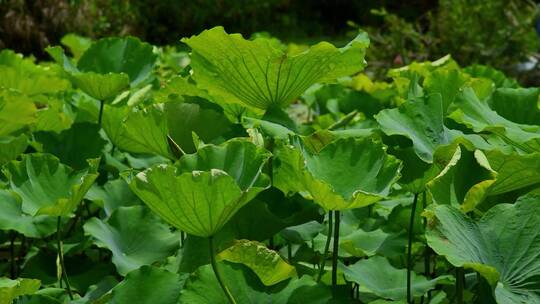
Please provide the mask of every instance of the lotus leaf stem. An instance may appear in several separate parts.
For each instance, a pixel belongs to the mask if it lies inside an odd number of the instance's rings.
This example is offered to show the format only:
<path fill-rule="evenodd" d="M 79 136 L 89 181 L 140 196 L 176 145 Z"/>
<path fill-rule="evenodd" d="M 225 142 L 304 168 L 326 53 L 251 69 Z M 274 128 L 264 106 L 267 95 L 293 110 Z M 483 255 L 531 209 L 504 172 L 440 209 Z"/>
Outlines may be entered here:
<path fill-rule="evenodd" d="M 340 211 L 336 210 L 335 212 L 334 210 L 334 225 L 335 225 L 334 229 L 333 250 L 332 271 L 332 284 L 334 292 L 336 291 L 337 285 L 337 272 L 339 252 L 339 239 L 340 217 Z"/>
<path fill-rule="evenodd" d="M 320 280 L 324 272 L 325 264 L 326 266 L 326 261 L 328 254 L 330 243 L 332 237 L 333 223 L 332 216 L 333 218 L 333 211 L 329 211 L 328 214 L 328 228 L 326 241 L 321 263 L 319 269 L 319 271 L 316 282 L 320 282 Z"/>
<path fill-rule="evenodd" d="M 213 236 L 209 236 L 209 249 L 211 264 L 212 267 L 217 280 L 222 289 L 227 297 L 227 298 L 231 304 L 235 304 L 237 303 L 234 298 L 227 286 L 225 284 L 217 265 L 216 258 L 215 259 L 214 243 Z"/>
<path fill-rule="evenodd" d="M 71 300 L 74 300 L 73 295 L 68 278 L 64 261 L 63 250 L 62 236 L 61 225 L 61 218 L 62 217 L 58 216 L 57 221 L 57 243 L 58 257 L 61 269 L 60 280 L 60 288 L 62 285 L 61 286 L 62 278 L 66 284 L 66 288 L 69 296 Z"/>
<path fill-rule="evenodd" d="M 414 224 L 416 210 L 418 198 L 417 192 L 414 196 L 411 211 L 408 233 L 408 238 L 407 261 L 407 303 L 414 303 L 414 299 L 412 297 L 412 270 L 413 266 L 412 255 L 412 247 Z"/>

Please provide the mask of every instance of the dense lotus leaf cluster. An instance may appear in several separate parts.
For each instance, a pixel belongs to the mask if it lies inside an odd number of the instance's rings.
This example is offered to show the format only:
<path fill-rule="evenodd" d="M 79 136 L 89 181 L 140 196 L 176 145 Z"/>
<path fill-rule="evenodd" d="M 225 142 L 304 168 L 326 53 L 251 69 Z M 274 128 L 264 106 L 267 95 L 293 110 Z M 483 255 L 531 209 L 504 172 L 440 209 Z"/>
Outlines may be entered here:
<path fill-rule="evenodd" d="M 488 66 L 460 67 L 449 55 L 435 61 L 417 62 L 387 72 L 387 80 L 372 79 L 362 72 L 370 39 L 362 32 L 342 48 L 323 41 L 312 46 L 287 45 L 274 38 L 247 39 L 217 27 L 182 41 L 190 53 L 155 47 L 131 37 L 91 40 L 71 35 L 67 51 L 60 46 L 46 48 L 52 61 L 38 62 L 5 49 L 0 54 L 0 303 L 243 303 L 540 303 L 540 88 L 526 88 Z"/>

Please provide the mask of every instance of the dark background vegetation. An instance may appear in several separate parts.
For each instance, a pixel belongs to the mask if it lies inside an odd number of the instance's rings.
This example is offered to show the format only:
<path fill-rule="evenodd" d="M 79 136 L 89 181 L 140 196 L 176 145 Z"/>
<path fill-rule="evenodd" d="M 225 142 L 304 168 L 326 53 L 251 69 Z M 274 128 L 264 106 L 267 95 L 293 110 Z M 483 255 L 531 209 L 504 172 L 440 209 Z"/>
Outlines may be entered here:
<path fill-rule="evenodd" d="M 73 32 L 93 38 L 108 36 L 134 35 L 155 45 L 177 44 L 181 37 L 189 36 L 216 25 L 223 25 L 228 32 L 239 32 L 247 36 L 255 32 L 265 31 L 286 41 L 310 42 L 319 40 L 346 41 L 358 27 L 368 31 L 372 40 L 372 46 L 368 58 L 370 65 L 380 71 L 416 60 L 436 59 L 449 53 L 462 65 L 477 63 L 493 65 L 528 84 L 539 84 L 538 66 L 526 71 L 519 64 L 538 56 L 539 40 L 535 27 L 538 17 L 538 8 L 536 2 L 529 0 L 410 0 L 406 1 L 376 0 L 183 0 L 0 0 L 0 48 L 10 48 L 28 55 L 32 54 L 40 59 L 47 58 L 42 49 L 51 44 L 58 44 L 61 37 L 67 33 Z"/>

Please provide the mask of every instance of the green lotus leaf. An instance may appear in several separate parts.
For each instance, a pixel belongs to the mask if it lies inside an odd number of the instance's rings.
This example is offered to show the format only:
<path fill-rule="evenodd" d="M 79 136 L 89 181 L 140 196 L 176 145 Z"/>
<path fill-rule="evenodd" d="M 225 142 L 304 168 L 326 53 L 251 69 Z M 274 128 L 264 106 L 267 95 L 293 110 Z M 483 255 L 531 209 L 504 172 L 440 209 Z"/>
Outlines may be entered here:
<path fill-rule="evenodd" d="M 60 78 L 56 71 L 47 67 L 37 65 L 30 59 L 22 57 L 22 55 L 17 54 L 10 50 L 2 50 L 0 53 L 0 75 L 3 75 L 0 79 L 0 88 L 11 89 L 26 95 L 31 96 L 42 94 L 53 94 L 70 88 L 70 84 L 68 80 Z"/>
<path fill-rule="evenodd" d="M 127 74 L 123 73 L 118 74 L 116 73 L 111 73 L 101 74 L 94 72 L 87 72 L 85 73 L 76 73 L 72 75 L 73 83 L 80 89 L 87 94 L 96 99 L 103 101 L 111 100 L 113 98 L 129 86 L 129 78 Z"/>
<path fill-rule="evenodd" d="M 94 184 L 85 197 L 86 198 L 102 205 L 106 215 L 110 217 L 113 212 L 120 207 L 125 207 L 142 204 L 138 198 L 130 189 L 126 182 L 122 179 L 116 179 L 114 180 L 110 180 L 102 186 Z"/>
<path fill-rule="evenodd" d="M 174 254 L 179 245 L 179 235 L 171 232 L 168 226 L 163 223 L 146 208 L 143 206 L 134 206 L 130 207 L 120 207 L 113 212 L 110 218 L 105 221 L 95 218 L 88 220 L 84 225 L 85 234 L 92 236 L 99 247 L 106 248 L 112 251 L 112 261 L 121 275 L 125 275 L 129 272 L 139 268 L 144 265 L 149 265 L 157 261 L 161 261 Z"/>
<path fill-rule="evenodd" d="M 11 89 L 26 95 L 31 96 L 39 94 L 56 93 L 71 88 L 70 84 L 68 80 L 60 78 L 54 74 L 39 70 L 36 74 L 35 70 L 31 72 L 11 67 L 0 65 L 0 75 L 3 75 L 0 79 L 0 88 Z"/>
<path fill-rule="evenodd" d="M 342 48 L 338 48 L 326 42 L 322 42 L 311 47 L 304 52 L 292 54 L 277 48 L 268 39 L 259 38 L 252 41 L 246 40 L 239 34 L 227 34 L 222 27 L 215 27 L 190 38 L 181 39 L 192 48 L 191 63 L 194 72 L 193 77 L 198 86 L 208 91 L 210 95 L 220 98 L 229 102 L 237 103 L 264 110 L 273 107 L 282 107 L 289 104 L 313 84 L 319 82 L 329 82 L 341 77 L 357 73 L 365 67 L 364 57 L 369 41 L 365 33 L 360 34 L 346 46 Z"/>
<path fill-rule="evenodd" d="M 285 304 L 295 304 L 310 303 L 319 304 L 328 303 L 332 297 L 328 288 L 321 284 L 317 284 L 310 276 L 304 276 L 298 279 L 292 279 L 288 281 L 279 283 L 270 287 L 262 285 L 254 273 L 238 265 L 233 265 L 226 263 L 219 263 L 219 267 L 226 282 L 234 282 L 229 287 L 237 303 L 255 304 L 262 303 Z M 209 264 L 201 267 L 187 279 L 184 289 L 182 290 L 179 303 L 202 304 L 212 303 L 221 304 L 225 304 L 229 302 L 219 285 Z"/>
<path fill-rule="evenodd" d="M 404 103 L 398 108 L 381 110 L 375 117 L 381 128 L 387 135 L 402 135 L 412 140 L 416 154 L 424 161 L 430 163 L 433 161 L 433 154 L 436 148 L 440 145 L 448 144 L 451 140 L 451 136 L 448 129 L 443 125 L 444 112 L 441 95 L 437 94 L 426 97 L 412 97 Z"/>
<path fill-rule="evenodd" d="M 120 149 L 133 153 L 144 153 L 155 154 L 169 158 L 173 158 L 169 149 L 167 137 L 168 133 L 167 120 L 162 104 L 155 104 L 141 110 L 132 111 L 130 107 L 123 107 L 105 106 L 103 118 L 103 128 L 112 142 Z"/>
<path fill-rule="evenodd" d="M 428 183 L 427 187 L 434 201 L 439 204 L 449 204 L 455 206 L 460 206 L 464 212 L 472 211 L 478 204 L 482 202 L 489 192 L 489 188 L 496 182 L 497 173 L 491 168 L 486 157 L 480 150 L 470 151 L 459 145 L 449 145 L 440 149 L 436 152 L 436 163 L 446 163 L 446 165 L 435 178 Z M 450 159 L 447 158 L 451 155 Z"/>
<path fill-rule="evenodd" d="M 313 240 L 324 228 L 322 224 L 316 221 L 311 221 L 299 225 L 291 226 L 287 227 L 280 232 L 280 236 L 281 236 L 289 242 L 300 244 Z"/>
<path fill-rule="evenodd" d="M 82 72 L 94 72 L 100 74 L 107 74 L 111 73 L 118 74 L 126 74 L 129 78 L 130 85 L 133 87 L 147 80 L 150 76 L 157 57 L 153 52 L 153 48 L 150 44 L 142 42 L 138 39 L 133 37 L 125 37 L 123 38 L 108 38 L 100 39 L 84 52 L 77 64 L 77 68 Z"/>
<path fill-rule="evenodd" d="M 28 145 L 28 137 L 24 134 L 17 136 L 0 136 L 0 166 L 14 159 L 18 156 L 25 151 Z"/>
<path fill-rule="evenodd" d="M 255 272 L 264 285 L 269 286 L 273 285 L 290 278 L 296 276 L 296 271 L 294 267 L 285 262 L 277 252 L 269 249 L 263 244 L 255 241 L 243 240 L 236 240 L 232 246 L 219 253 L 217 256 L 219 259 L 234 263 L 241 263 L 248 267 Z"/>
<path fill-rule="evenodd" d="M 20 94 L 13 91 L 0 89 L 0 136 L 6 136 L 27 126 L 35 122 L 37 118 L 37 109 L 33 102 L 29 97 Z"/>
<path fill-rule="evenodd" d="M 524 188 L 535 185 L 540 183 L 540 153 L 534 153 L 523 155 L 519 155 L 515 153 L 507 154 L 497 150 L 493 150 L 484 152 L 490 167 L 497 172 L 497 178 L 493 184 L 489 187 L 489 195 L 497 195 Z"/>
<path fill-rule="evenodd" d="M 387 299 L 398 300 L 406 300 L 407 296 L 407 269 L 398 269 L 392 266 L 385 257 L 375 256 L 368 259 L 361 260 L 354 264 L 349 266 L 340 265 L 346 279 L 359 284 L 360 292 L 370 293 Z M 413 272 L 412 277 L 411 291 L 413 297 L 418 297 L 423 295 L 430 290 L 434 289 L 437 284 L 450 284 L 453 279 L 449 276 L 440 276 L 434 279 L 429 280 L 424 277 Z"/>
<path fill-rule="evenodd" d="M 0 214 L 0 230 L 14 230 L 28 237 L 39 238 L 48 236 L 56 231 L 56 218 L 45 215 L 33 216 L 26 214 L 22 211 L 22 206 L 21 201 L 17 196 L 10 193 L 6 190 L 0 190 L 0 208 L 2 211 Z"/>
<path fill-rule="evenodd" d="M 371 231 L 365 231 L 362 229 L 357 229 L 351 233 L 340 237 L 339 242 L 340 249 L 344 250 L 340 254 L 346 253 L 357 257 L 372 256 L 378 254 L 383 254 L 388 257 L 403 254 L 406 243 L 406 239 L 402 235 L 387 233 L 380 229 L 378 229 Z"/>
<path fill-rule="evenodd" d="M 166 84 L 158 91 L 154 93 L 154 99 L 159 103 L 164 103 L 172 101 L 185 101 L 185 97 L 199 97 L 208 100 L 212 99 L 207 92 L 199 88 L 193 83 L 189 82 L 188 78 L 184 78 L 179 76 L 175 76 L 166 82 Z"/>
<path fill-rule="evenodd" d="M 268 153 L 249 142 L 240 140 L 232 140 L 220 146 L 209 145 L 202 148 L 195 154 L 186 155 L 180 159 L 179 166 L 167 165 L 156 165 L 132 177 L 125 175 L 133 192 L 155 212 L 172 225 L 190 234 L 203 237 L 211 236 L 221 229 L 235 213 L 268 186 L 268 180 L 261 172 L 261 168 L 268 158 Z"/>
<path fill-rule="evenodd" d="M 536 125 L 540 124 L 540 88 L 499 88 L 494 92 L 489 101 L 492 108 L 494 110 L 503 117 L 514 122 L 522 124 Z"/>
<path fill-rule="evenodd" d="M 32 127 L 32 131 L 50 131 L 59 133 L 71 127 L 75 119 L 75 115 L 66 104 L 65 100 L 54 97 L 37 96 L 33 98 L 39 106 L 39 110 L 37 112 L 37 120 Z"/>
<path fill-rule="evenodd" d="M 181 279 L 180 275 L 158 268 L 151 266 L 142 266 L 142 267 L 129 273 L 122 282 L 112 289 L 111 294 L 106 295 L 103 303 L 114 304 L 137 303 L 149 303 L 172 304 L 179 304 L 178 299 L 180 295 L 181 287 Z"/>
<path fill-rule="evenodd" d="M 479 65 L 480 64 L 476 64 L 463 68 L 465 72 L 474 77 L 481 78 L 486 78 L 492 80 L 496 88 L 518 88 L 519 86 L 518 82 L 514 79 L 509 78 L 504 75 L 504 73 L 489 66 Z"/>
<path fill-rule="evenodd" d="M 98 176 L 97 169 L 99 163 L 99 159 L 88 160 L 89 168 L 78 171 L 74 171 L 69 167 L 60 163 L 59 159 L 52 155 L 35 153 L 36 154 L 24 154 L 21 161 L 14 161 L 5 165 L 3 172 L 9 179 L 10 189 L 20 197 L 22 201 L 22 211 L 33 216 L 40 215 L 69 216 L 84 197 L 84 196 Z"/>
<path fill-rule="evenodd" d="M 453 266 L 473 269 L 481 274 L 495 289 L 495 296 L 498 303 L 540 303 L 540 294 L 537 287 L 539 282 L 540 272 L 540 262 L 538 255 L 540 244 L 540 205 L 537 196 L 536 199 L 519 201 L 514 204 L 500 204 L 493 207 L 478 220 L 474 220 L 463 214 L 460 210 L 448 205 L 438 205 L 433 208 L 433 217 L 430 221 L 426 235 L 429 246 L 438 254 L 444 256 Z"/>
<path fill-rule="evenodd" d="M 96 124 L 84 122 L 74 124 L 67 130 L 65 130 L 58 134 L 49 132 L 40 132 L 34 133 L 36 140 L 42 144 L 42 151 L 53 154 L 59 158 L 62 163 L 70 166 L 75 169 L 81 169 L 87 166 L 87 159 L 96 158 L 100 157 L 107 142 L 103 139 L 99 133 L 100 128 Z"/>
<path fill-rule="evenodd" d="M 74 57 L 77 61 L 85 51 L 92 46 L 92 40 L 88 38 L 72 33 L 69 33 L 60 39 L 61 44 L 69 48 Z"/>
<path fill-rule="evenodd" d="M 170 136 L 180 147 L 185 153 L 194 153 L 196 149 L 193 139 L 193 131 L 204 143 L 209 143 L 221 137 L 231 130 L 232 123 L 223 115 L 223 110 L 208 102 L 193 103 L 174 101 L 176 102 L 169 102 L 164 104 L 164 108 L 167 118 L 168 128 Z"/>
<path fill-rule="evenodd" d="M 455 104 L 457 109 L 448 116 L 450 118 L 456 122 L 464 125 L 476 132 L 489 132 L 495 134 L 507 143 L 520 151 L 528 153 L 538 151 L 540 151 L 540 126 L 536 126 L 524 125 L 513 122 L 501 116 L 490 108 L 486 101 L 479 100 L 472 89 L 467 87 L 456 97 Z"/>
<path fill-rule="evenodd" d="M 274 186 L 287 194 L 298 192 L 328 210 L 339 210 L 356 208 L 366 206 L 381 200 L 389 193 L 391 186 L 399 179 L 401 165 L 400 161 L 391 156 L 386 154 L 384 146 L 379 142 L 375 142 L 370 138 L 357 139 L 351 138 L 341 138 L 323 146 L 318 152 L 309 149 L 315 147 L 313 141 L 295 138 L 295 146 L 281 145 L 275 153 L 274 170 Z"/>
<path fill-rule="evenodd" d="M 39 280 L 32 279 L 20 278 L 16 280 L 12 280 L 7 278 L 0 278 L 0 304 L 11 304 L 14 300 L 20 296 L 32 294 L 39 290 L 41 283 Z"/>
<path fill-rule="evenodd" d="M 453 68 L 441 67 L 443 68 L 436 69 L 425 78 L 423 85 L 429 94 L 440 94 L 442 103 L 442 112 L 445 114 L 450 104 L 452 104 L 461 87 L 465 84 L 468 79 L 467 75 L 457 68 Z"/>

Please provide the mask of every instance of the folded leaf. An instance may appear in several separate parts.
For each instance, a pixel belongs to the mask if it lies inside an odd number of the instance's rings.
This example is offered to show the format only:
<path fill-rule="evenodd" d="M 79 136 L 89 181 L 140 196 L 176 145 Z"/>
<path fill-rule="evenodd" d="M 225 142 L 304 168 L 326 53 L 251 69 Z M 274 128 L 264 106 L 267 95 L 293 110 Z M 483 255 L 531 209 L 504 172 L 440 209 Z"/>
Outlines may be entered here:
<path fill-rule="evenodd" d="M 124 175 L 134 193 L 155 212 L 172 225 L 186 232 L 197 236 L 208 237 L 213 235 L 222 228 L 235 213 L 252 199 L 260 192 L 269 186 L 267 178 L 261 174 L 261 169 L 269 155 L 251 143 L 246 141 L 232 140 L 220 146 L 206 146 L 193 155 L 186 155 L 179 162 L 179 168 L 172 165 L 156 165 L 138 174 L 134 177 Z"/>
<path fill-rule="evenodd" d="M 48 154 L 37 154 L 24 154 L 21 161 L 14 161 L 6 165 L 3 172 L 8 178 L 11 190 L 19 196 L 22 200 L 22 211 L 31 215 L 43 215 L 66 216 L 70 215 L 74 210 L 76 206 L 80 203 L 98 175 L 97 171 L 99 159 L 88 160 L 89 166 L 86 170 L 74 171 L 71 168 L 60 163 L 59 159 L 52 155 Z"/>
<path fill-rule="evenodd" d="M 275 153 L 274 172 L 274 186 L 286 193 L 298 192 L 328 210 L 338 210 L 356 208 L 366 206 L 379 201 L 389 193 L 391 185 L 397 181 L 401 165 L 400 161 L 391 156 L 386 154 L 385 149 L 380 142 L 375 142 L 370 138 L 357 139 L 351 138 L 341 138 L 323 146 L 318 152 L 308 148 L 307 144 L 313 146 L 309 139 L 302 141 L 298 137 L 295 142 L 296 147 L 287 145 L 281 145 Z"/>
<path fill-rule="evenodd" d="M 297 275 L 294 267 L 285 262 L 277 252 L 269 249 L 263 244 L 255 241 L 243 240 L 238 240 L 230 247 L 219 253 L 217 257 L 222 260 L 225 260 L 229 262 L 244 264 L 255 272 L 264 285 L 269 286 L 273 285 Z"/>

